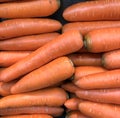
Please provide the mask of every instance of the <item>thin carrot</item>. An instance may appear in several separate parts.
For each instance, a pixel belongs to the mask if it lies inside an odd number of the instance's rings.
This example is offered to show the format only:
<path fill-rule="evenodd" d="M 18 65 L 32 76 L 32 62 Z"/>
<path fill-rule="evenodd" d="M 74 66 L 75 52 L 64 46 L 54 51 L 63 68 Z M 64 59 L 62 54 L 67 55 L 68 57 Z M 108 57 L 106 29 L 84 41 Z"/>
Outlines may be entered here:
<path fill-rule="evenodd" d="M 83 53 L 79 54 L 72 54 L 68 55 L 68 56 L 73 62 L 75 66 L 101 66 L 101 54 L 96 54 L 86 53 Z"/>
<path fill-rule="evenodd" d="M 1 51 L 0 54 L 0 67 L 6 67 L 10 66 L 15 63 L 19 61 L 27 56 L 32 52 L 30 51 Z"/>
<path fill-rule="evenodd" d="M 120 48 L 120 39 L 119 41 L 120 37 L 120 35 L 119 31 L 120 33 L 120 28 L 108 28 L 104 29 L 94 30 L 90 32 L 86 35 L 84 40 L 84 44 L 88 51 L 91 52 L 96 53 L 109 51 L 113 50 L 118 49 Z"/>
<path fill-rule="evenodd" d="M 120 118 L 120 106 L 119 105 L 105 104 L 90 102 L 81 102 L 79 105 L 79 110 L 84 114 L 91 117 L 96 118 Z"/>
<path fill-rule="evenodd" d="M 94 21 L 115 20 L 120 20 L 120 12 L 119 14 L 120 8 L 120 1 L 118 0 L 104 0 L 100 1 L 100 0 L 98 1 L 94 1 L 84 2 L 80 2 L 72 5 L 64 10 L 63 15 L 64 19 L 68 21 Z"/>
<path fill-rule="evenodd" d="M 61 57 L 59 58 L 58 58 L 47 64 L 38 69 L 33 71 L 20 79 L 11 89 L 11 92 L 14 94 L 18 93 L 27 92 L 40 89 L 48 87 L 58 83 L 69 78 L 70 77 L 74 74 L 74 68 L 72 63 L 70 59 L 66 57 Z"/>
<path fill-rule="evenodd" d="M 116 88 L 120 87 L 120 69 L 115 69 L 117 70 L 113 70 L 99 73 L 88 75 L 83 77 L 74 83 L 79 87 L 85 89 L 96 89 L 100 88 L 98 89 L 102 88 L 100 89 L 105 88 Z"/>
<path fill-rule="evenodd" d="M 59 33 L 44 33 L 46 34 L 34 35 L 26 36 L 15 38 L 10 39 L 6 40 L 4 40 L 0 41 L 0 50 L 15 50 L 13 51 L 17 50 L 18 52 L 18 50 L 23 51 L 21 50 L 28 51 L 26 50 L 30 51 L 35 50 L 39 48 L 45 44 L 52 40 L 58 36 L 59 36 Z"/>
<path fill-rule="evenodd" d="M 0 109 L 0 115 L 4 116 L 8 115 L 12 115 L 27 114 L 47 114 L 51 115 L 55 117 L 61 116 L 63 114 L 64 110 L 64 109 L 60 107 L 56 107 L 42 106 L 33 106 L 29 107 L 22 107 L 12 108 L 8 108 Z"/>
<path fill-rule="evenodd" d="M 27 73 L 32 71 L 33 70 L 38 68 L 54 59 L 61 56 L 74 52 L 80 49 L 83 45 L 82 37 L 79 31 L 69 31 L 71 32 L 67 32 L 59 36 L 55 39 L 51 41 L 45 45 L 35 51 L 29 55 L 25 58 L 9 67 L 1 72 L 0 75 L 0 81 L 2 81 L 7 82 L 15 79 L 21 76 L 26 74 Z"/>
<path fill-rule="evenodd" d="M 0 23 L 0 40 L 2 40 L 16 37 L 30 35 L 34 34 L 47 33 L 56 31 L 60 29 L 61 29 L 62 26 L 60 22 L 59 21 L 45 18 L 37 18 L 31 19 L 33 18 L 30 18 L 26 19 L 16 19 L 6 20 Z"/>
<path fill-rule="evenodd" d="M 116 50 L 108 52 L 107 52 L 102 55 L 102 64 L 105 68 L 110 69 L 119 69 L 120 67 L 120 62 L 119 64 L 120 60 L 120 50 Z"/>
<path fill-rule="evenodd" d="M 79 30 L 83 36 L 84 35 L 85 35 L 89 32 L 93 30 L 101 29 L 108 28 L 114 28 L 119 27 L 120 29 L 120 21 L 95 21 L 91 22 L 78 22 L 68 23 L 63 26 L 62 31 L 62 32 L 66 32 L 72 30 Z"/>

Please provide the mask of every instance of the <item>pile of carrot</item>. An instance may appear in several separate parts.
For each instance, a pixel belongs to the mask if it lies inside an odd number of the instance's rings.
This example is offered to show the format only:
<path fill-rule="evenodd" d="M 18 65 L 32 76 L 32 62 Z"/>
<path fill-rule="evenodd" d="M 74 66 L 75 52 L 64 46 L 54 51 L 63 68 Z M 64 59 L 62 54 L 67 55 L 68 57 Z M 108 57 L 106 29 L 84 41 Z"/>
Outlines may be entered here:
<path fill-rule="evenodd" d="M 54 118 L 62 116 L 65 112 L 66 118 L 120 118 L 120 52 L 120 0 L 96 0 L 77 3 L 67 7 L 63 12 L 62 17 L 68 22 L 63 25 L 58 20 L 52 19 L 49 16 L 54 14 L 62 5 L 61 0 L 0 0 L 0 18 L 5 19 L 0 24 L 0 117 L 3 118 Z"/>

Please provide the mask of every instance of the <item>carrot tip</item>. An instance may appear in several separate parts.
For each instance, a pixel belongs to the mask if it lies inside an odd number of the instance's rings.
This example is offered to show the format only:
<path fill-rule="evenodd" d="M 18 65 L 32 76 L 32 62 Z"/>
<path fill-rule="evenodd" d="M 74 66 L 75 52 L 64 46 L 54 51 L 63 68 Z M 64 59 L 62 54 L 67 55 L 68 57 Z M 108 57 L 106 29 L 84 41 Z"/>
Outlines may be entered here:
<path fill-rule="evenodd" d="M 58 6 L 59 8 L 61 4 L 60 0 L 56 0 L 58 4 Z"/>

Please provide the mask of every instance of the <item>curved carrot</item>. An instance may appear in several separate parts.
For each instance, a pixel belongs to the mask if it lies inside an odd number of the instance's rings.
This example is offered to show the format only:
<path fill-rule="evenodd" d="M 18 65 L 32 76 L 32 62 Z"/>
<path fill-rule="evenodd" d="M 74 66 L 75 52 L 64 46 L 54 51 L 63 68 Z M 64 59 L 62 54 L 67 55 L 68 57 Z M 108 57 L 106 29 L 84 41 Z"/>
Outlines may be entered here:
<path fill-rule="evenodd" d="M 103 54 L 102 57 L 102 64 L 105 68 L 110 69 L 119 69 L 120 67 L 120 62 L 119 64 L 120 60 L 120 50 L 113 50 L 115 51 L 111 51 Z"/>
<path fill-rule="evenodd" d="M 56 107 L 42 106 L 33 106 L 29 107 L 24 107 L 12 108 L 8 108 L 0 109 L 0 115 L 4 116 L 7 115 L 7 116 L 9 115 L 13 115 L 28 114 L 47 114 L 51 115 L 55 117 L 61 116 L 63 114 L 64 110 L 64 109 L 60 107 Z"/>
<path fill-rule="evenodd" d="M 120 21 L 94 21 L 92 22 L 78 22 L 68 23 L 63 26 L 62 31 L 62 32 L 66 32 L 72 30 L 79 30 L 83 36 L 84 35 L 85 35 L 89 32 L 93 30 L 101 29 L 108 28 L 113 28 L 120 27 Z"/>
<path fill-rule="evenodd" d="M 58 36 L 59 36 L 59 33 L 44 33 L 46 34 L 34 35 L 26 36 L 15 38 L 10 39 L 6 40 L 4 40 L 0 41 L 0 50 L 15 50 L 13 51 L 17 50 L 18 52 L 18 50 L 23 51 L 21 50 L 28 51 L 26 50 L 30 51 L 35 50 L 39 48 L 45 44 L 52 40 Z"/>
<path fill-rule="evenodd" d="M 101 66 L 101 54 L 96 54 L 86 53 L 83 53 L 79 54 L 72 54 L 68 55 L 68 56 L 73 62 L 75 66 Z"/>
<path fill-rule="evenodd" d="M 95 1 L 83 2 L 77 3 L 72 5 L 64 10 L 63 15 L 64 19 L 68 21 L 94 21 L 115 20 L 120 20 L 120 13 L 117 11 L 120 11 L 120 1 L 118 0 L 101 0 L 103 1 L 98 0 L 100 1 Z"/>
<path fill-rule="evenodd" d="M 22 107 L 37 106 L 53 106 L 58 107 L 64 104 L 64 103 L 67 99 L 68 96 L 66 92 L 61 88 L 48 88 L 40 90 L 32 92 L 31 92 L 20 94 L 11 95 L 4 97 L 1 99 L 0 100 L 0 109 L 5 108 L 9 108 Z"/>
<path fill-rule="evenodd" d="M 74 68 L 72 63 L 70 59 L 66 57 L 61 57 L 59 58 L 58 58 L 47 64 L 38 69 L 33 71 L 20 79 L 11 89 L 11 92 L 14 94 L 18 93 L 27 92 L 40 89 L 48 87 L 58 83 L 69 78 L 73 75 L 74 71 Z"/>
<path fill-rule="evenodd" d="M 30 35 L 34 34 L 47 33 L 56 31 L 60 29 L 61 29 L 62 26 L 60 22 L 59 21 L 45 18 L 37 18 L 31 19 L 33 18 L 30 18 L 26 19 L 16 19 L 6 20 L 0 23 L 0 40 L 2 40 L 16 37 Z"/>
<path fill-rule="evenodd" d="M 60 0 L 51 0 L 53 1 L 45 0 L 33 0 L 29 1 L 19 1 L 8 3 L 0 4 L 0 17 L 3 18 L 21 18 L 36 17 L 45 17 L 51 15 L 57 11 L 60 6 Z"/>
<path fill-rule="evenodd" d="M 14 64 L 0 73 L 0 81 L 2 81 L 7 82 L 15 79 L 21 76 L 27 74 L 25 73 L 31 72 L 31 71 L 36 69 L 47 63 L 56 58 L 62 56 L 76 51 L 80 49 L 83 45 L 82 37 L 79 31 L 69 31 L 71 32 L 67 32 L 59 36 L 55 39 L 51 41 L 45 45 L 35 51 L 25 58 L 18 62 Z"/>
<path fill-rule="evenodd" d="M 10 66 L 15 63 L 19 61 L 27 56 L 32 52 L 30 51 L 1 51 L 0 54 L 0 67 L 6 67 Z"/>
<path fill-rule="evenodd" d="M 79 87 L 85 89 L 96 89 L 100 88 L 98 89 L 102 88 L 100 89 L 105 88 L 115 88 L 120 87 L 120 69 L 115 69 L 117 70 L 113 70 L 99 73 L 88 75 L 83 77 L 74 83 Z"/>
<path fill-rule="evenodd" d="M 116 105 L 109 104 L 105 104 L 90 102 L 81 102 L 79 105 L 79 110 L 84 114 L 90 117 L 97 118 L 120 118 L 120 106 Z"/>
<path fill-rule="evenodd" d="M 93 52 L 96 53 L 109 51 L 113 50 L 118 49 L 120 48 L 120 39 L 119 41 L 120 37 L 120 35 L 119 31 L 120 33 L 120 28 L 108 28 L 104 29 L 94 30 L 90 32 L 85 36 L 84 43 L 85 46 L 89 52 Z"/>

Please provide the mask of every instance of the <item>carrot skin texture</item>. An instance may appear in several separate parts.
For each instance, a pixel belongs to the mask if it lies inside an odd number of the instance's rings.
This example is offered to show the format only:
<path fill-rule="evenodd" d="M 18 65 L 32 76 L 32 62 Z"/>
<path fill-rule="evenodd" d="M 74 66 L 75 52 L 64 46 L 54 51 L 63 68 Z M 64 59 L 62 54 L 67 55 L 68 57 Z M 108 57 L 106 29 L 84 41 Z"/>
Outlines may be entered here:
<path fill-rule="evenodd" d="M 38 68 L 54 59 L 61 56 L 74 52 L 80 49 L 83 45 L 82 37 L 79 31 L 73 31 L 62 34 L 55 39 L 51 41 L 45 45 L 35 51 L 25 58 L 18 62 L 14 64 L 0 73 L 0 81 L 2 81 L 7 82 L 15 79 L 22 76 L 31 71 Z"/>
<path fill-rule="evenodd" d="M 68 55 L 68 56 L 73 62 L 75 66 L 101 66 L 102 65 L 101 62 L 101 54 L 95 54 L 87 53 L 84 53 L 80 54 L 72 54 Z"/>
<path fill-rule="evenodd" d="M 33 106 L 29 107 L 24 107 L 12 108 L 8 108 L 0 109 L 0 115 L 4 116 L 8 115 L 6 116 L 10 115 L 14 115 L 27 114 L 47 114 L 51 115 L 55 117 L 57 117 L 63 114 L 64 110 L 63 108 L 59 107 L 55 107 L 41 106 Z"/>
<path fill-rule="evenodd" d="M 72 5 L 64 10 L 63 15 L 64 19 L 68 21 L 100 21 L 104 20 L 102 21 L 109 20 L 120 20 L 120 13 L 118 12 L 120 9 L 120 1 L 118 0 L 113 0 L 111 1 L 107 0 L 104 0 L 100 1 L 94 1 L 82 2 L 75 4 Z"/>
<path fill-rule="evenodd" d="M 25 51 L 29 50 L 27 51 L 32 51 L 37 49 L 44 45 L 58 36 L 59 36 L 59 33 L 47 33 L 43 34 L 37 35 L 26 36 L 15 38 L 10 39 L 6 40 L 4 40 L 0 41 L 0 50 L 8 50 L 12 51 L 10 50 L 19 51 Z"/>
<path fill-rule="evenodd" d="M 119 49 L 120 47 L 120 39 L 119 41 L 120 37 L 120 35 L 119 31 L 120 33 L 120 28 L 108 28 L 104 29 L 94 30 L 90 32 L 85 36 L 84 43 L 85 46 L 89 52 L 97 53 L 110 51 L 112 50 Z"/>
<path fill-rule="evenodd" d="M 31 51 L 1 51 L 0 54 L 0 67 L 8 67 L 19 61 L 23 59 L 31 53 Z"/>
<path fill-rule="evenodd" d="M 76 85 L 81 88 L 84 89 L 97 89 L 112 88 L 119 88 L 120 86 L 120 69 L 115 69 L 117 70 L 114 70 L 103 72 L 90 75 L 85 76 L 80 79 L 79 80 L 75 82 L 75 86 Z"/>
<path fill-rule="evenodd" d="M 23 36 L 36 34 L 47 33 L 53 32 L 61 29 L 62 25 L 59 21 L 45 18 L 33 18 L 35 19 L 29 18 L 25 18 L 27 19 L 13 19 L 4 21 L 0 23 L 0 40 L 2 40 L 18 37 Z"/>
<path fill-rule="evenodd" d="M 81 102 L 79 105 L 79 110 L 84 114 L 91 117 L 96 118 L 115 118 L 113 117 L 118 118 L 120 117 L 120 106 L 118 105 L 106 104 L 98 103 L 83 101 L 85 102 Z"/>
<path fill-rule="evenodd" d="M 75 70 L 72 63 L 70 59 L 66 57 L 62 57 L 58 58 L 47 64 L 38 69 L 33 71 L 20 79 L 11 89 L 11 93 L 15 94 L 19 93 L 32 91 L 45 88 L 56 84 L 62 81 L 67 79 L 73 75 Z M 51 76 L 48 76 L 49 75 Z"/>
<path fill-rule="evenodd" d="M 120 67 L 120 62 L 119 64 L 120 60 L 120 50 L 116 50 L 108 52 L 107 52 L 102 55 L 102 64 L 105 68 L 110 69 L 119 69 Z"/>

